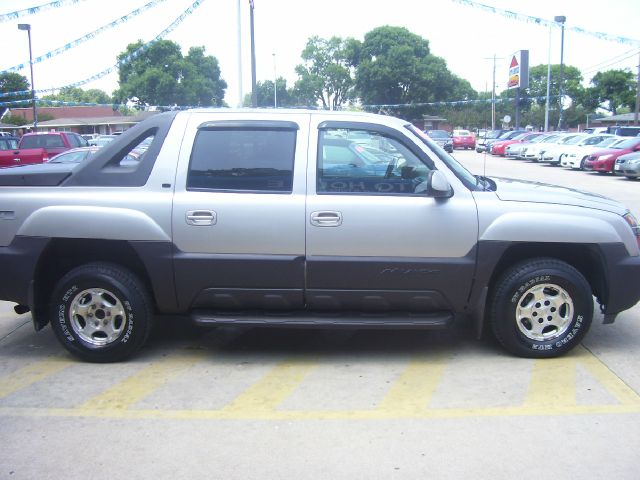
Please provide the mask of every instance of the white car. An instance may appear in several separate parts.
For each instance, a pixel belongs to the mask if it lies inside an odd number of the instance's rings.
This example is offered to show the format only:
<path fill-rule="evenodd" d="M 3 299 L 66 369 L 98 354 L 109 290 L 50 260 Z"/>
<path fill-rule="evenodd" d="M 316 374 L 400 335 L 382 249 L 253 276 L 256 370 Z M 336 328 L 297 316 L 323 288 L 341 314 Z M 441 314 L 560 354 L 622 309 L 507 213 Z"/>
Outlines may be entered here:
<path fill-rule="evenodd" d="M 522 158 L 533 161 L 538 162 L 540 161 L 540 154 L 558 141 L 562 140 L 567 134 L 565 133 L 554 133 L 544 138 L 542 141 L 535 143 L 531 144 L 525 149 L 521 155 Z"/>
<path fill-rule="evenodd" d="M 600 142 L 594 143 L 586 143 L 589 139 L 585 140 L 583 144 L 575 145 L 571 149 L 566 151 L 562 158 L 560 163 L 563 167 L 584 170 L 584 164 L 589 155 L 595 152 L 609 147 L 624 139 L 625 138 L 609 134 L 599 134 L 595 135 L 591 135 L 595 138 L 599 137 Z"/>
<path fill-rule="evenodd" d="M 571 146 L 576 145 L 591 135 L 589 134 L 577 133 L 567 135 L 556 143 L 551 145 L 541 152 L 541 161 L 556 165 L 560 163 L 561 157 L 566 149 Z"/>

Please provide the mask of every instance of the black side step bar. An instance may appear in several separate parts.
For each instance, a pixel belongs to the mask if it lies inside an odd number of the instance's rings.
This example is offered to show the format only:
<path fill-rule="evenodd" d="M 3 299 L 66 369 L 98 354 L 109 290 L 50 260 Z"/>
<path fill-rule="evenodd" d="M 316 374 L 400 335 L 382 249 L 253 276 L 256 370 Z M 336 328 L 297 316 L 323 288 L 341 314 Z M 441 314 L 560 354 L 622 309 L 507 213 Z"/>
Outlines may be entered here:
<path fill-rule="evenodd" d="M 454 317 L 453 313 L 447 311 L 421 314 L 413 313 L 394 312 L 389 314 L 339 313 L 300 312 L 279 314 L 269 313 L 251 313 L 211 312 L 203 310 L 197 310 L 192 313 L 191 318 L 196 325 L 202 326 L 225 325 L 252 326 L 284 327 L 349 328 L 365 328 L 430 329 L 440 329 L 448 327 L 453 323 Z"/>

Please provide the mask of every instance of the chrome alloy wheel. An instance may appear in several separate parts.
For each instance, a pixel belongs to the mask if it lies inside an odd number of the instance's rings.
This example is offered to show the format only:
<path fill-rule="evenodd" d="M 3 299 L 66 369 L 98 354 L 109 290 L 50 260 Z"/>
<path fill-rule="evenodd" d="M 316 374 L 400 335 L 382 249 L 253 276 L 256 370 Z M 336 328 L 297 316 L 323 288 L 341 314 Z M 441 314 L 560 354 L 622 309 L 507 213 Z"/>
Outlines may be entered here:
<path fill-rule="evenodd" d="M 70 305 L 69 312 L 70 323 L 73 330 L 82 340 L 95 346 L 105 346 L 117 340 L 123 332 L 126 324 L 126 312 L 120 300 L 112 293 L 107 290 L 99 288 L 91 288 L 83 291 L 76 295 Z"/>
<path fill-rule="evenodd" d="M 516 310 L 516 321 L 519 331 L 530 340 L 539 341 L 546 341 L 554 339 L 566 332 L 572 322 L 574 311 L 574 304 L 568 292 L 558 285 L 552 284 L 539 284 L 530 288 L 520 297 Z"/>

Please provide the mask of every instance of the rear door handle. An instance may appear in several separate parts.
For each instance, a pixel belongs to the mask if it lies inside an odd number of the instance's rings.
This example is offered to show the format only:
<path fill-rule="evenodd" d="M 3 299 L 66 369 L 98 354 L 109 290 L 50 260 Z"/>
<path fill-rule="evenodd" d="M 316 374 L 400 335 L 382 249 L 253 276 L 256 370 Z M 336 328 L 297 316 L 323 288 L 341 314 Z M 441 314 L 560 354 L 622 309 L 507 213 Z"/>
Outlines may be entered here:
<path fill-rule="evenodd" d="M 331 211 L 317 211 L 311 213 L 310 217 L 310 221 L 313 226 L 326 227 L 341 226 L 343 218 L 341 212 Z"/>
<path fill-rule="evenodd" d="M 195 226 L 206 226 L 215 225 L 217 222 L 217 215 L 215 211 L 205 210 L 192 210 L 186 212 L 185 219 L 187 224 Z"/>

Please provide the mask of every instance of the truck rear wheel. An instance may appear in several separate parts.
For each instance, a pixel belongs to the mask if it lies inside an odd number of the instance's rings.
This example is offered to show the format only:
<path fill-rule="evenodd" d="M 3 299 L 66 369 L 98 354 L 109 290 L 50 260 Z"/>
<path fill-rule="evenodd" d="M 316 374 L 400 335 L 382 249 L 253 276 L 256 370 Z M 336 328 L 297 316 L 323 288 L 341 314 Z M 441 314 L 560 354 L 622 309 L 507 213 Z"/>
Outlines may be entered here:
<path fill-rule="evenodd" d="M 90 263 L 78 267 L 67 273 L 58 283 L 53 293 L 51 303 L 52 327 L 58 339 L 67 350 L 81 359 L 92 362 L 114 362 L 124 360 L 140 349 L 149 336 L 153 321 L 153 315 L 150 298 L 144 285 L 132 272 L 117 265 L 106 263 Z"/>
<path fill-rule="evenodd" d="M 564 262 L 548 258 L 539 258 L 522 262 L 507 270 L 496 283 L 490 302 L 490 320 L 494 334 L 498 340 L 508 351 L 519 356 L 534 358 L 548 358 L 562 355 L 578 345 L 590 327 L 593 315 L 593 300 L 589 284 L 578 270 Z"/>

